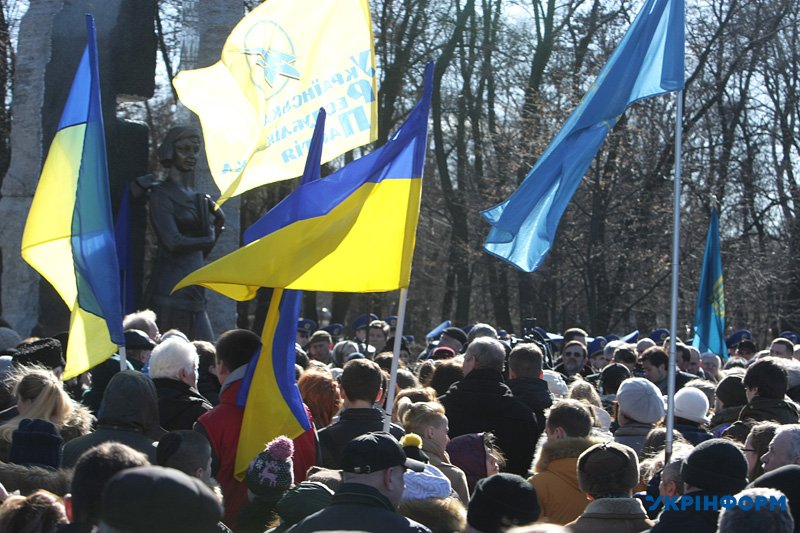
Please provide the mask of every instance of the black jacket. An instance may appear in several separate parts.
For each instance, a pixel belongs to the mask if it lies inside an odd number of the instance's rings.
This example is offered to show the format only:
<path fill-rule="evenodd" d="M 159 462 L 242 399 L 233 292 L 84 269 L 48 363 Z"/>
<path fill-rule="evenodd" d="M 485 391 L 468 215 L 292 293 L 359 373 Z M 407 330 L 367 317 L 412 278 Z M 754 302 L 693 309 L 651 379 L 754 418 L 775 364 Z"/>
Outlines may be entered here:
<path fill-rule="evenodd" d="M 151 380 L 139 372 L 128 370 L 114 375 L 105 391 L 101 408 L 98 415 L 97 429 L 92 433 L 73 439 L 65 444 L 63 450 L 62 467 L 66 468 L 74 466 L 81 454 L 91 448 L 101 443 L 113 441 L 127 445 L 147 455 L 152 464 L 156 464 L 156 448 L 153 444 L 165 433 L 159 424 L 159 420 L 156 389 Z"/>
<path fill-rule="evenodd" d="M 345 446 L 354 438 L 370 432 L 383 431 L 384 415 L 378 408 L 351 408 L 343 411 L 338 421 L 322 429 L 318 433 L 319 444 L 321 455 L 321 466 L 332 469 L 340 469 L 342 453 Z M 390 433 L 399 440 L 405 433 L 402 427 L 391 423 Z"/>
<path fill-rule="evenodd" d="M 504 383 L 500 372 L 485 368 L 478 368 L 473 370 L 462 380 L 454 384 L 450 388 L 439 400 L 445 407 L 450 429 L 449 434 L 451 438 L 470 433 L 492 432 L 497 439 L 497 443 L 507 459 L 505 471 L 527 477 L 533 457 L 535 447 L 541 432 L 536 416 L 530 408 L 514 396 L 510 388 Z"/>
<path fill-rule="evenodd" d="M 191 430 L 197 419 L 206 412 L 212 409 L 212 405 L 194 388 L 182 381 L 166 378 L 153 378 L 158 396 L 158 405 L 160 424 L 166 431 L 181 430 Z"/>
<path fill-rule="evenodd" d="M 751 428 L 758 422 L 771 421 L 781 424 L 793 424 L 798 423 L 799 417 L 798 408 L 796 404 L 782 400 L 766 398 L 756 396 L 745 406 L 741 409 L 737 421 L 725 430 L 722 434 L 722 438 L 730 438 L 744 443 Z"/>
<path fill-rule="evenodd" d="M 541 379 L 530 377 L 519 377 L 508 381 L 507 385 L 511 390 L 514 396 L 531 409 L 536 416 L 541 430 L 544 430 L 545 415 L 544 411 L 552 406 L 553 399 L 548 387 L 547 382 Z"/>
<path fill-rule="evenodd" d="M 334 495 L 330 506 L 306 518 L 288 530 L 289 533 L 301 533 L 325 530 L 358 531 L 381 533 L 390 532 L 431 532 L 429 528 L 405 517 L 396 511 L 389 500 L 378 491 L 370 486 L 354 483 L 342 483 Z"/>
<path fill-rule="evenodd" d="M 666 510 L 662 512 L 656 525 L 651 529 L 651 533 L 681 532 L 688 533 L 715 533 L 717 530 L 717 523 L 719 512 L 716 510 L 698 510 L 692 506 L 685 510 Z M 704 491 L 699 491 L 688 494 L 688 496 L 699 497 L 700 505 L 702 509 L 703 496 L 715 496 L 719 498 L 723 496 L 715 493 Z"/>

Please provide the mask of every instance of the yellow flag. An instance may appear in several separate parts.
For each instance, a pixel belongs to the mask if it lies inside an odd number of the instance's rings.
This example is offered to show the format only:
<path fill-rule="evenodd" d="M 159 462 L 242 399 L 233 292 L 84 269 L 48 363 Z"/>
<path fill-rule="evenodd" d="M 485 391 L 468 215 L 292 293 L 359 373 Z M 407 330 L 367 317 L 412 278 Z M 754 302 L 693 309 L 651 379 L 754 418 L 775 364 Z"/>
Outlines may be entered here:
<path fill-rule="evenodd" d="M 213 177 L 222 194 L 219 203 L 262 184 L 293 178 L 302 174 L 319 107 L 325 108 L 328 116 L 322 162 L 326 162 L 347 151 L 375 140 L 377 135 L 376 70 L 368 0 L 267 0 L 248 15 L 234 28 L 223 48 L 221 60 L 211 67 L 178 73 L 174 85 L 183 104 L 200 116 L 209 166 Z"/>

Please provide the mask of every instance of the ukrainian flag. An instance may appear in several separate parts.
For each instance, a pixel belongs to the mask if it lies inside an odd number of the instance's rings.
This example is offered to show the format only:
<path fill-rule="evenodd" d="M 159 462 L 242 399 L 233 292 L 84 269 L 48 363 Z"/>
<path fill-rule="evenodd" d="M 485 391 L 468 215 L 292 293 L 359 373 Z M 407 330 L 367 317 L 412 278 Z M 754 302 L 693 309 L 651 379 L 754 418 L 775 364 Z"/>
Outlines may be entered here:
<path fill-rule="evenodd" d="M 118 264 L 114 239 L 99 81 L 94 20 L 86 15 L 88 41 L 77 71 L 55 136 L 51 144 L 26 223 L 22 241 L 22 257 L 54 287 L 71 310 L 71 321 L 64 379 L 72 378 L 105 360 L 116 352 L 116 345 L 124 345 Z"/>
<path fill-rule="evenodd" d="M 327 126 L 323 163 L 345 152 L 373 141 L 377 138 L 376 68 L 371 21 L 368 0 L 269 0 L 254 8 L 233 30 L 224 45 L 220 61 L 210 67 L 178 73 L 173 83 L 182 103 L 197 114 L 201 121 L 210 171 L 221 193 L 220 205 L 229 198 L 266 183 L 293 178 L 301 175 L 315 124 L 317 110 L 323 106 L 331 117 Z"/>
<path fill-rule="evenodd" d="M 426 67 L 424 95 L 400 128 L 385 145 L 324 178 L 305 182 L 246 231 L 244 247 L 192 273 L 177 284 L 174 290 L 190 285 L 200 285 L 237 300 L 252 299 L 259 287 L 280 287 L 289 289 L 342 292 L 379 292 L 408 287 L 420 205 L 421 183 L 427 139 L 427 126 L 432 90 L 433 62 Z"/>
<path fill-rule="evenodd" d="M 251 360 L 246 377 L 239 392 L 238 404 L 244 404 L 244 414 L 240 432 L 236 457 L 235 472 L 237 479 L 243 478 L 252 459 L 264 449 L 265 444 L 277 436 L 284 435 L 294 439 L 311 427 L 295 378 L 295 351 L 296 325 L 300 310 L 302 291 L 275 289 L 273 294 L 262 333 L 262 346 L 258 355 Z"/>

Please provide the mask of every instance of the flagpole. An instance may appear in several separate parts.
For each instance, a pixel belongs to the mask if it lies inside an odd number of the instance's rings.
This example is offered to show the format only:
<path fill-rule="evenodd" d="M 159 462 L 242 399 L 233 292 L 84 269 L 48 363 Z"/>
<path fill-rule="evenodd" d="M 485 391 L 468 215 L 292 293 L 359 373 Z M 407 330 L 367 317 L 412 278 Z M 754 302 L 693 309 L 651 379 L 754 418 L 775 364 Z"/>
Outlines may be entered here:
<path fill-rule="evenodd" d="M 119 349 L 120 369 L 121 371 L 125 371 L 127 368 L 127 364 L 126 347 L 123 345 L 119 345 Z"/>
<path fill-rule="evenodd" d="M 678 313 L 679 256 L 680 236 L 681 180 L 682 115 L 683 111 L 683 91 L 679 90 L 677 94 L 675 142 L 675 159 L 673 241 L 672 267 L 671 306 L 671 319 L 670 326 L 671 334 L 668 373 L 668 391 L 666 424 L 665 459 L 668 463 L 672 453 L 674 421 L 674 408 L 676 361 L 676 349 Z"/>
<path fill-rule="evenodd" d="M 400 299 L 398 307 L 398 320 L 394 340 L 393 355 L 390 380 L 385 405 L 386 405 L 383 429 L 386 433 L 389 431 L 391 423 L 399 362 L 399 352 L 400 352 L 406 309 L 408 288 L 400 288 Z"/>

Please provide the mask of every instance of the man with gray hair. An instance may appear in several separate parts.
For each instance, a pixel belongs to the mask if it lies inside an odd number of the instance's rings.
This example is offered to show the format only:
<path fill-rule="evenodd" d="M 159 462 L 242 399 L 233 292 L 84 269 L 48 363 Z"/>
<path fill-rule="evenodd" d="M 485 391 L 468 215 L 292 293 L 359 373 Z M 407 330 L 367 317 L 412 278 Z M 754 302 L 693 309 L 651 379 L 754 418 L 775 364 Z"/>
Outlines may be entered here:
<path fill-rule="evenodd" d="M 773 438 L 769 445 L 768 450 L 761 458 L 765 472 L 771 471 L 785 465 L 794 464 L 800 464 L 800 424 L 790 424 L 781 426 L 777 429 Z"/>
<path fill-rule="evenodd" d="M 719 516 L 717 532 L 722 533 L 750 533 L 756 531 L 768 531 L 772 533 L 791 533 L 795 530 L 793 517 L 788 508 L 788 502 L 781 508 L 780 501 L 786 498 L 784 494 L 778 490 L 766 488 L 750 488 L 742 491 L 734 496 L 739 505 L 723 509 Z"/>
<path fill-rule="evenodd" d="M 160 425 L 168 431 L 179 430 L 191 430 L 196 420 L 203 414 L 212 409 L 212 405 L 197 391 L 199 357 L 194 345 L 179 338 L 175 337 L 164 341 L 153 350 L 150 360 L 149 374 L 157 390 Z"/>
<path fill-rule="evenodd" d="M 513 395 L 510 389 L 504 382 L 502 375 L 505 358 L 505 349 L 498 340 L 487 337 L 479 337 L 470 342 L 464 357 L 463 368 L 464 378 L 451 386 L 438 400 L 444 405 L 449 422 L 449 434 L 451 438 L 470 433 L 492 432 L 497 439 L 497 444 L 508 459 L 504 471 L 527 477 L 541 429 L 532 410 Z"/>
<path fill-rule="evenodd" d="M 704 352 L 701 356 L 701 365 L 707 379 L 709 379 L 716 383 L 721 379 L 719 372 L 721 365 L 721 360 L 719 356 L 711 352 Z"/>

